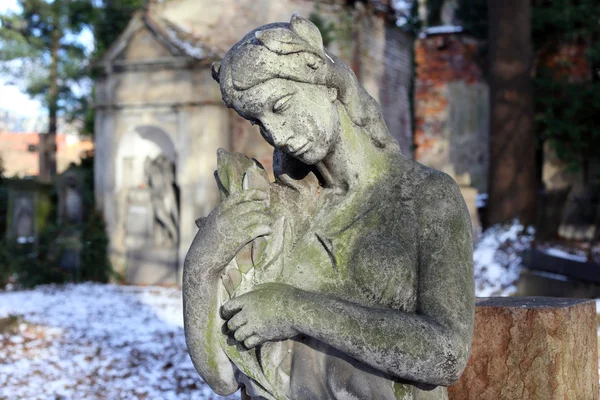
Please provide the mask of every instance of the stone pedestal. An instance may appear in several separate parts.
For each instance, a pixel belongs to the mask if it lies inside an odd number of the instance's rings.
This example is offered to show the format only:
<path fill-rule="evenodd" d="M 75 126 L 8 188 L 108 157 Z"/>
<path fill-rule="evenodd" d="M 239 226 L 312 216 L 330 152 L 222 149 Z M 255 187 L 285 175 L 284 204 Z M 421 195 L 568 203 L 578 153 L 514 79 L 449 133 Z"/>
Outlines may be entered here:
<path fill-rule="evenodd" d="M 537 297 L 479 298 L 476 309 L 474 337 L 470 360 L 464 373 L 458 383 L 449 389 L 449 400 L 476 400 L 579 399 L 598 399 L 598 346 L 595 302 L 591 300 Z"/>
<path fill-rule="evenodd" d="M 161 285 L 174 286 L 178 284 L 177 253 L 177 249 L 153 248 L 144 248 L 140 249 L 132 249 L 127 251 L 127 267 L 125 276 L 126 282 L 131 284 L 146 285 Z"/>

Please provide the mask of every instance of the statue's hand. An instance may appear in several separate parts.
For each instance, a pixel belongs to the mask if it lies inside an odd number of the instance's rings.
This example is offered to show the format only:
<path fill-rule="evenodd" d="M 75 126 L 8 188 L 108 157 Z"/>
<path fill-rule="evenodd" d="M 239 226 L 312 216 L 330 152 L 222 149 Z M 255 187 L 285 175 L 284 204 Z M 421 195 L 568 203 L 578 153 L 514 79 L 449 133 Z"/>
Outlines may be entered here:
<path fill-rule="evenodd" d="M 269 211 L 268 194 L 262 190 L 250 189 L 235 193 L 228 197 L 205 218 L 199 229 L 201 251 L 211 258 L 211 262 L 206 264 L 219 271 L 225 267 L 245 245 L 258 237 L 271 234 L 274 220 Z"/>
<path fill-rule="evenodd" d="M 237 341 L 242 342 L 247 349 L 253 348 L 268 341 L 284 340 L 295 336 L 299 333 L 294 326 L 294 316 L 297 311 L 297 305 L 302 296 L 302 291 L 291 286 L 278 283 L 267 283 L 258 286 L 252 291 L 227 301 L 221 308 L 221 316 L 227 321 L 227 326 Z"/>

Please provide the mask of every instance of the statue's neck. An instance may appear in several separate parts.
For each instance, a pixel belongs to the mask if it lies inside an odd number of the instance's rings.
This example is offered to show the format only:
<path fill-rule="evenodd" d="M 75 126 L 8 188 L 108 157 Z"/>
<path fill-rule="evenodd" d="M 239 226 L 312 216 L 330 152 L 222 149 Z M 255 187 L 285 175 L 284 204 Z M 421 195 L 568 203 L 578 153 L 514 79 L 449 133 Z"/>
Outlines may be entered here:
<path fill-rule="evenodd" d="M 358 190 L 363 187 L 368 186 L 378 179 L 382 171 L 388 171 L 391 156 L 390 152 L 376 147 L 367 133 L 361 128 L 352 123 L 342 106 L 339 106 L 339 135 L 330 153 L 320 162 L 316 166 L 325 184 L 325 187 L 341 193 Z"/>

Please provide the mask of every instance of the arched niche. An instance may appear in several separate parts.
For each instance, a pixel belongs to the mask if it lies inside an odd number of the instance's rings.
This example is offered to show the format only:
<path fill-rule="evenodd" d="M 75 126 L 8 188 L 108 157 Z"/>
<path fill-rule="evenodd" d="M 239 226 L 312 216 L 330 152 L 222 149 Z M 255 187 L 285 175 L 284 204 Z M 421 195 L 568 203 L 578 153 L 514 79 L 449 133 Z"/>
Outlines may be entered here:
<path fill-rule="evenodd" d="M 150 284 L 177 282 L 177 251 L 179 243 L 179 192 L 176 173 L 177 159 L 176 149 L 169 135 L 162 128 L 152 125 L 140 125 L 129 131 L 120 139 L 115 158 L 115 186 L 118 202 L 117 223 L 123 238 L 117 245 L 126 257 L 126 267 L 125 274 L 127 282 Z"/>
<path fill-rule="evenodd" d="M 136 127 L 125 134 L 120 140 L 115 160 L 116 161 L 115 176 L 115 187 L 117 191 L 124 188 L 139 187 L 145 185 L 144 164 L 147 158 L 153 159 L 162 154 L 166 157 L 175 165 L 177 165 L 177 156 L 174 144 L 168 134 L 160 128 L 152 125 L 143 125 Z"/>

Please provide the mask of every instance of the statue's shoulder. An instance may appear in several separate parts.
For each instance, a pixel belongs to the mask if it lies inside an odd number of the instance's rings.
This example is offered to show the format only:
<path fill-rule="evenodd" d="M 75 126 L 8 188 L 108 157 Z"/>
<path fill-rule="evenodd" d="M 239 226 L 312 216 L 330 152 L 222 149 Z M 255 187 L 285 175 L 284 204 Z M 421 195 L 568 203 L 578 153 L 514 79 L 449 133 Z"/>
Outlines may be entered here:
<path fill-rule="evenodd" d="M 430 197 L 441 199 L 451 197 L 460 196 L 460 191 L 458 185 L 451 176 L 439 170 L 428 167 L 414 160 L 404 159 L 402 169 L 406 172 L 403 177 L 403 183 L 414 187 L 415 196 L 419 199 L 424 200 Z"/>
<path fill-rule="evenodd" d="M 392 179 L 386 181 L 386 185 L 390 187 L 392 195 L 398 198 L 398 200 L 404 204 L 409 204 L 418 213 L 437 208 L 446 208 L 452 205 L 462 208 L 464 204 L 461 192 L 458 185 L 451 176 L 441 171 L 426 166 L 413 160 L 404 157 L 400 161 L 398 172 L 394 173 Z"/>
<path fill-rule="evenodd" d="M 455 180 L 450 176 L 444 172 L 418 164 L 416 174 L 420 175 L 414 189 L 416 210 L 417 214 L 429 221 L 444 220 L 451 218 L 470 219 L 469 214 L 463 197 L 459 187 Z"/>
<path fill-rule="evenodd" d="M 425 179 L 420 184 L 421 193 L 425 196 L 432 196 L 438 198 L 444 198 L 447 196 L 453 197 L 460 196 L 459 186 L 451 176 L 441 171 L 435 169 L 424 167 L 427 168 Z"/>

